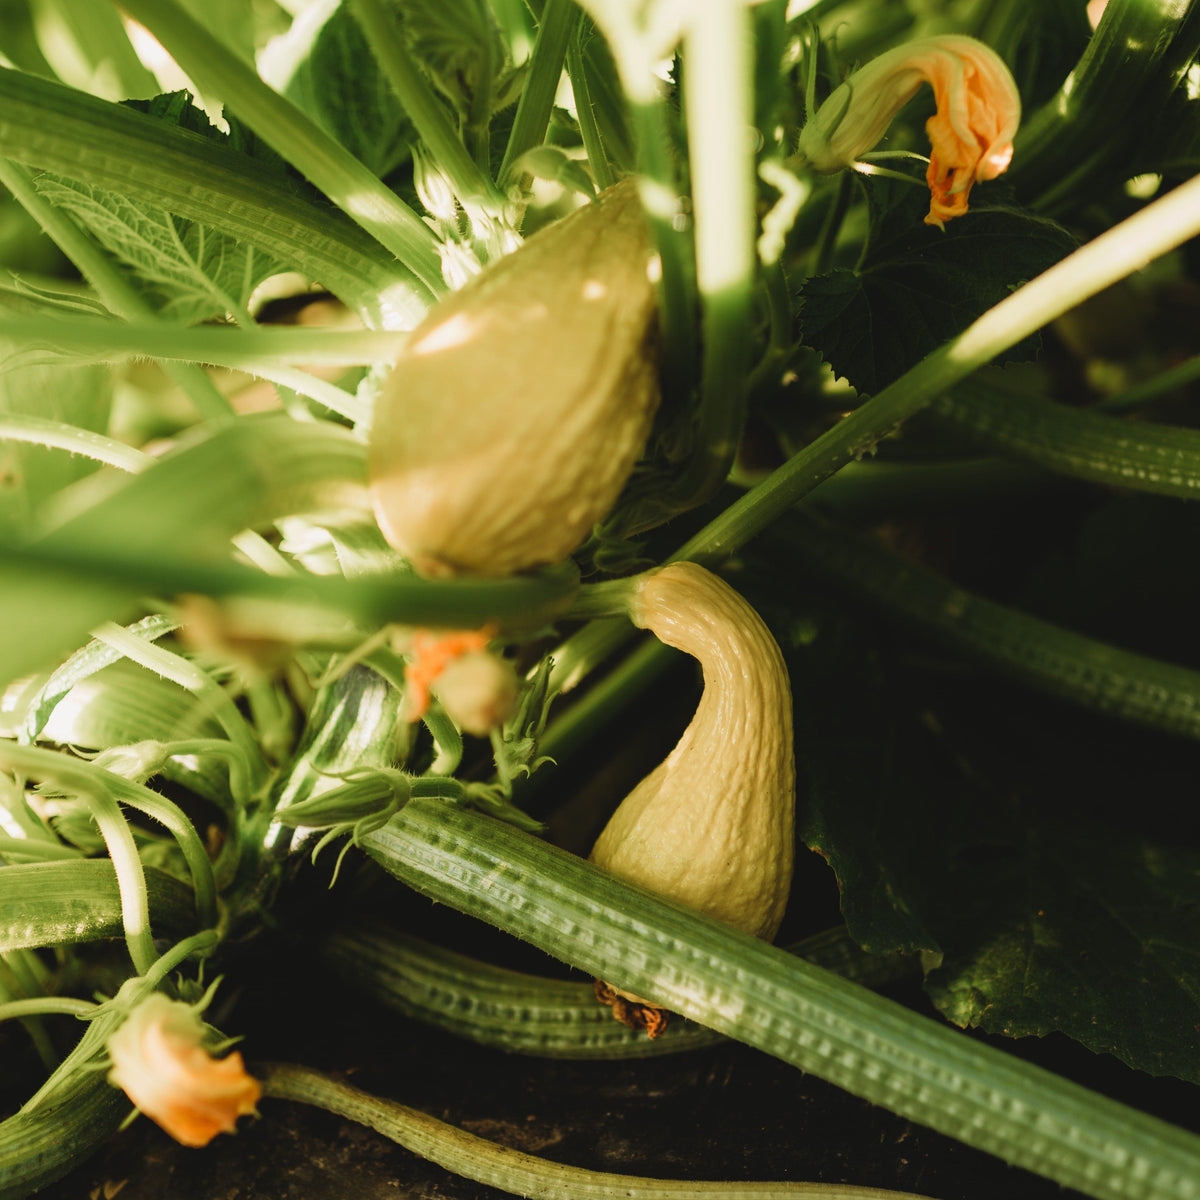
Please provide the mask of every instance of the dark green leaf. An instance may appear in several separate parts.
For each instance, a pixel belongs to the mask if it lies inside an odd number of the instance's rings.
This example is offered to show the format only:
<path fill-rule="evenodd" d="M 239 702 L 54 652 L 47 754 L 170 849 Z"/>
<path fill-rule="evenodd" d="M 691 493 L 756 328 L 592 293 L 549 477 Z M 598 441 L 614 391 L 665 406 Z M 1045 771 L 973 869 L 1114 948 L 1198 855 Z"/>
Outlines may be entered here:
<path fill-rule="evenodd" d="M 407 116 L 379 69 L 362 29 L 344 4 L 333 6 L 325 2 L 316 15 L 325 19 L 316 21 L 307 13 L 304 20 L 295 22 L 291 32 L 271 47 L 269 81 L 366 165 L 383 178 L 408 159 L 415 133 Z"/>
<path fill-rule="evenodd" d="M 914 808 L 919 808 L 928 785 L 904 766 L 909 753 L 900 730 L 889 719 L 891 698 L 885 688 L 880 658 L 868 640 L 858 637 L 852 625 L 821 621 L 815 642 L 792 659 L 800 774 L 807 783 L 810 801 L 803 811 L 801 837 L 828 861 L 838 880 L 843 914 L 851 937 L 866 950 L 881 954 L 940 949 L 939 942 L 911 904 L 924 863 L 894 852 L 910 843 Z"/>
<path fill-rule="evenodd" d="M 123 100 L 123 105 L 169 125 L 212 141 L 253 159 L 262 165 L 283 175 L 290 172 L 288 165 L 269 145 L 231 113 L 224 113 L 223 118 L 228 127 L 227 133 L 212 124 L 204 110 L 196 105 L 191 94 L 184 89 L 156 96 L 148 100 Z M 310 188 L 310 194 L 317 195 Z"/>
<path fill-rule="evenodd" d="M 1009 1036 L 1038 1036 L 1062 1030 L 1094 1051 L 1111 1053 L 1130 1065 L 1156 1075 L 1172 1074 L 1200 1084 L 1200 1047 L 1195 1036 L 1200 1009 L 1200 851 L 1167 847 L 1076 824 L 1059 826 L 1047 821 L 1013 833 L 1011 844 L 985 862 L 963 861 L 952 902 L 944 906 L 945 940 L 963 947 L 927 975 L 927 990 L 941 1011 L 955 1023 Z"/>
<path fill-rule="evenodd" d="M 790 646 L 801 778 L 808 783 L 801 836 L 828 860 L 838 879 L 848 931 L 871 952 L 926 950 L 927 992 L 949 1020 L 1011 1037 L 1060 1033 L 1148 1072 L 1200 1082 L 1200 1046 L 1191 1034 L 1200 1019 L 1200 847 L 1168 844 L 1150 798 L 1177 769 L 1155 743 L 1082 714 L 1068 714 L 944 663 L 932 672 L 871 625 L 827 609 Z M 1131 809 L 1129 801 L 1143 785 L 1150 792 Z"/>
<path fill-rule="evenodd" d="M 839 270 L 807 280 L 800 289 L 803 342 L 817 351 L 860 392 L 875 393 L 954 336 L 1017 287 L 1064 257 L 1076 244 L 1069 234 L 1054 223 L 1017 209 L 973 207 L 967 215 L 948 223 L 944 232 L 922 224 L 929 200 L 925 191 L 883 178 L 866 181 L 870 213 L 870 244 L 860 271 Z M 1029 360 L 1037 353 L 1036 337 L 1015 344 L 998 362 Z"/>

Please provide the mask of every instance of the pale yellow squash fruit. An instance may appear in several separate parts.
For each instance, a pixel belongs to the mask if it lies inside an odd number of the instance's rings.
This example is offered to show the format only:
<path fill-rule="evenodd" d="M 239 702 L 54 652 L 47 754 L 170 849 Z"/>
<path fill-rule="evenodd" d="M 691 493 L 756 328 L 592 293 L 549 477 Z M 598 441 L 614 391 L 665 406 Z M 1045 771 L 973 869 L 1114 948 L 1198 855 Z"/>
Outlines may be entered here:
<path fill-rule="evenodd" d="M 564 559 L 610 509 L 642 450 L 659 397 L 656 348 L 657 324 L 650 241 L 632 180 L 609 189 L 593 202 L 535 235 L 436 306 L 410 337 L 381 392 L 369 439 L 368 466 L 373 507 L 386 539 L 426 575 L 503 575 Z"/>
<path fill-rule="evenodd" d="M 778 930 L 786 906 L 793 870 L 795 778 L 791 695 L 787 672 L 779 647 L 755 610 L 729 585 L 699 565 L 679 561 L 648 576 L 640 584 L 630 613 L 634 623 L 653 632 L 661 641 L 697 657 L 703 669 L 704 691 L 693 719 L 674 750 L 620 805 L 592 848 L 590 859 L 604 869 L 768 941 Z"/>

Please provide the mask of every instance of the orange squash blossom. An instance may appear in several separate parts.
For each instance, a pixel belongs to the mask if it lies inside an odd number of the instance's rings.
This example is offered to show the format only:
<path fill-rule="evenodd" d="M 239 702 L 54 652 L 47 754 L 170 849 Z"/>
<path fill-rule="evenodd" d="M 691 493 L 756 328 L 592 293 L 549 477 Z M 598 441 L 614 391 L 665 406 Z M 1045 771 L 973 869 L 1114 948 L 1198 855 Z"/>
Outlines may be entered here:
<path fill-rule="evenodd" d="M 205 1026 L 192 1007 L 156 992 L 139 1003 L 106 1044 L 112 1061 L 108 1081 L 123 1090 L 136 1107 L 184 1146 L 205 1147 L 219 1132 L 234 1132 L 238 1116 L 255 1114 L 262 1087 L 246 1072 L 240 1052 L 216 1059 L 204 1048 Z"/>
<path fill-rule="evenodd" d="M 1020 98 L 1013 77 L 1000 57 L 981 41 L 962 35 L 941 35 L 908 42 L 882 54 L 857 71 L 829 96 L 801 133 L 797 152 L 818 173 L 844 170 L 877 144 L 895 116 L 926 82 L 932 87 L 938 110 L 925 124 L 932 148 L 926 176 L 932 200 L 924 223 L 943 228 L 945 222 L 967 212 L 969 193 L 975 182 L 994 179 L 1008 167 L 1021 114 Z"/>

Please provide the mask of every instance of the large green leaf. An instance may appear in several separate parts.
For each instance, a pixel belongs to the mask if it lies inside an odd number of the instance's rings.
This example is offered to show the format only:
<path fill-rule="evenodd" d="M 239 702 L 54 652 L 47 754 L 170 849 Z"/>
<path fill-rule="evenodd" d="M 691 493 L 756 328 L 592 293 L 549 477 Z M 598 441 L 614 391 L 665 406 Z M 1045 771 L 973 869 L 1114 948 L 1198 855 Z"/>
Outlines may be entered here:
<path fill-rule="evenodd" d="M 1094 1051 L 1109 1053 L 1153 1075 L 1174 1075 L 1200 1084 L 1200 1046 L 1191 1032 L 1200 1020 L 1200 851 L 1166 846 L 1095 826 L 1058 824 L 1039 820 L 1000 843 L 979 849 L 988 859 L 982 863 L 965 859 L 952 881 L 953 901 L 944 906 L 939 930 L 948 945 L 960 947 L 927 975 L 927 990 L 942 1012 L 954 1023 L 1014 1037 L 1063 1031 Z"/>
<path fill-rule="evenodd" d="M 872 952 L 924 950 L 927 992 L 950 1020 L 1012 1037 L 1063 1032 L 1091 1049 L 1112 1053 L 1131 1066 L 1200 1083 L 1200 1045 L 1180 1032 L 1200 1026 L 1200 847 L 1167 845 L 1148 814 L 1128 800 L 1173 778 L 1170 761 L 1158 768 L 1142 740 L 1154 736 L 1112 727 L 1099 718 L 1057 712 L 1052 701 L 1033 699 L 944 663 L 931 673 L 869 623 L 825 609 L 790 652 L 797 706 L 798 755 L 808 790 L 802 834 L 829 862 L 837 877 L 850 934 Z"/>
<path fill-rule="evenodd" d="M 233 314 L 244 314 L 254 287 L 283 268 L 268 255 L 217 230 L 92 185 L 46 174 L 37 177 L 37 190 L 53 204 L 70 212 L 125 266 L 140 294 L 160 315 L 189 324 Z"/>
<path fill-rule="evenodd" d="M 1058 261 L 1074 248 L 1074 239 L 1058 225 L 1018 209 L 973 206 L 968 214 L 948 223 L 944 232 L 922 224 L 929 200 L 925 191 L 886 178 L 865 181 L 870 213 L 870 244 L 865 260 L 856 271 L 842 268 L 808 279 L 800 288 L 802 340 L 861 392 L 875 394 L 1022 284 Z M 1017 342 L 1002 358 L 1001 362 L 1029 360 L 1037 351 L 1036 337 Z"/>
<path fill-rule="evenodd" d="M 362 29 L 342 0 L 317 0 L 293 24 L 288 33 L 273 41 L 263 60 L 264 77 L 377 174 L 384 177 L 407 159 L 416 133 L 380 70 Z"/>
<path fill-rule="evenodd" d="M 2 360 L 20 351 L 20 346 L 0 341 L 0 420 L 6 413 L 44 417 L 93 432 L 106 432 L 112 400 L 112 378 L 104 366 L 25 365 L 6 370 Z M 52 494 L 97 469 L 94 461 L 58 450 L 19 441 L 0 439 L 0 530 L 23 531 Z"/>

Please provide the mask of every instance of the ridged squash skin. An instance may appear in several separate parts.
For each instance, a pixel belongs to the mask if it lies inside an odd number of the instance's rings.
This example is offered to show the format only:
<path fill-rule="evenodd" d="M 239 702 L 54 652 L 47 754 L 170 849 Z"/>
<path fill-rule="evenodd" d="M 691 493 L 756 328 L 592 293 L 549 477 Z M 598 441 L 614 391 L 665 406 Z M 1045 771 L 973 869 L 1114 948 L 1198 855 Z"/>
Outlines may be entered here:
<path fill-rule="evenodd" d="M 661 641 L 697 657 L 703 669 L 704 691 L 693 719 L 673 751 L 620 805 L 592 848 L 590 860 L 609 871 L 768 941 L 778 931 L 786 905 L 793 871 L 795 780 L 791 693 L 786 669 L 779 647 L 755 610 L 729 585 L 697 564 L 678 562 L 664 567 L 641 582 L 631 614 L 635 624 L 653 632 Z"/>
<path fill-rule="evenodd" d="M 369 438 L 368 467 L 373 508 L 384 537 L 424 574 L 501 576 L 564 559 L 612 507 L 646 440 L 659 398 L 656 297 L 650 273 L 651 247 L 635 185 L 631 179 L 609 189 L 594 201 L 539 233 L 438 304 L 412 333 L 381 392 Z"/>

